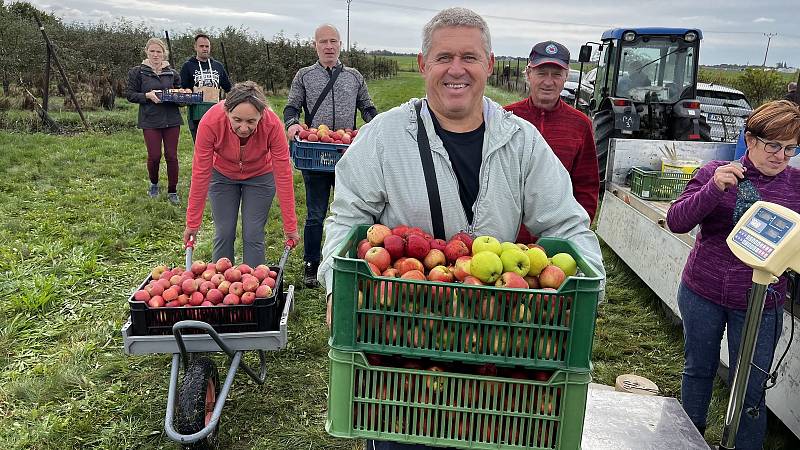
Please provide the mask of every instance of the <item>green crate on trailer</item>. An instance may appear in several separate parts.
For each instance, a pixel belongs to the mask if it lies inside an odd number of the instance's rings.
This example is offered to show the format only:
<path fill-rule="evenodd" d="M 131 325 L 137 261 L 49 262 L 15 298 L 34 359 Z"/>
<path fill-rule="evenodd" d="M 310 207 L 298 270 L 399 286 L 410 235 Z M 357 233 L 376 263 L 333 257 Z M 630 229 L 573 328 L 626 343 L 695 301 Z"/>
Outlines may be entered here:
<path fill-rule="evenodd" d="M 539 241 L 549 255 L 566 251 L 574 257 L 585 277 L 568 277 L 558 291 L 526 290 L 380 277 L 373 275 L 365 261 L 355 258 L 357 243 L 366 236 L 367 224 L 353 228 L 336 253 L 333 268 L 333 312 L 331 346 L 342 351 L 375 353 L 458 361 L 541 368 L 585 370 L 589 368 L 601 279 L 588 265 L 569 241 L 542 237 Z"/>
<path fill-rule="evenodd" d="M 643 199 L 649 200 L 664 201 L 674 200 L 682 193 L 688 181 L 692 179 L 693 174 L 689 174 L 680 172 L 664 172 L 634 167 L 630 173 L 630 187 L 633 194 Z"/>
<path fill-rule="evenodd" d="M 326 431 L 335 437 L 372 439 L 450 447 L 493 450 L 533 449 L 554 449 L 567 450 L 580 449 L 588 387 L 591 377 L 589 371 L 576 372 L 563 370 L 555 371 L 547 381 L 466 374 L 454 372 L 411 369 L 369 365 L 363 353 L 340 352 L 332 348 L 329 352 L 330 377 Z"/>

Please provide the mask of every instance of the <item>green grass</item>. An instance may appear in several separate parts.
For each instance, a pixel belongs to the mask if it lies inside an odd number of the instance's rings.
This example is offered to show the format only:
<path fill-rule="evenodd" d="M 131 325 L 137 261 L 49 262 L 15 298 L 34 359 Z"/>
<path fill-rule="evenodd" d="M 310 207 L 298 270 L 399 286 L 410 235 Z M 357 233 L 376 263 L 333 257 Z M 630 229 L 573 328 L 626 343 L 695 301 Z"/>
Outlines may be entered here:
<path fill-rule="evenodd" d="M 0 337 L 0 449 L 136 448 L 141 449 L 175 448 L 163 432 L 170 359 L 168 355 L 124 356 L 119 329 L 128 316 L 126 297 L 156 263 L 181 264 L 184 209 L 170 206 L 164 197 L 154 201 L 146 197 L 145 152 L 140 131 L 134 128 L 136 109 L 122 100 L 113 120 L 125 125 L 120 131 L 53 135 L 0 131 Z M 222 416 L 221 447 L 230 449 L 359 448 L 361 443 L 331 438 L 324 431 L 327 385 L 327 340 L 321 289 L 297 292 L 297 307 L 290 320 L 289 346 L 284 351 L 269 353 L 269 375 L 264 386 L 255 385 L 244 375 L 238 375 Z M 634 372 L 651 378 L 670 396 L 679 396 L 682 344 L 680 332 L 664 318 L 652 293 L 614 255 L 606 254 L 609 279 L 606 303 L 600 307 L 594 353 L 595 381 L 611 385 L 620 373 Z M 386 110 L 424 92 L 420 74 L 403 72 L 395 79 L 370 82 L 370 90 L 379 110 Z M 283 243 L 278 205 L 273 206 L 268 227 L 268 261 L 277 261 Z M 186 198 L 192 139 L 184 127 L 180 143 L 181 181 L 178 191 Z M 207 212 L 196 252 L 197 259 L 209 259 L 213 227 Z M 798 448 L 787 431 L 772 427 L 767 449 Z M 718 440 L 725 390 L 719 387 L 712 414 L 711 440 Z M 287 267 L 288 281 L 298 286 L 302 275 L 302 248 L 297 248 Z M 301 175 L 295 175 L 298 218 L 306 216 Z M 503 104 L 519 99 L 514 95 L 491 88 L 486 92 Z M 285 98 L 270 98 L 274 110 L 281 112 Z M 74 120 L 75 113 L 63 113 L 59 120 Z M 12 111 L 9 116 L 25 117 L 25 113 Z M 247 355 L 246 361 L 255 365 L 254 355 Z"/>

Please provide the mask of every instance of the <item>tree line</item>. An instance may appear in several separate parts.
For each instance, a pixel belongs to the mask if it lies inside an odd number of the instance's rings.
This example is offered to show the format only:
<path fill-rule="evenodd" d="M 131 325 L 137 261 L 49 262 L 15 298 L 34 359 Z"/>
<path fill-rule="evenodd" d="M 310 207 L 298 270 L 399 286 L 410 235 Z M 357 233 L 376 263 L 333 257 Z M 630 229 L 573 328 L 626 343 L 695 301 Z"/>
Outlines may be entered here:
<path fill-rule="evenodd" d="M 113 96 L 123 95 L 128 70 L 144 60 L 144 45 L 149 37 L 165 38 L 163 32 L 156 32 L 143 24 L 122 19 L 112 23 L 87 24 L 63 22 L 59 17 L 41 10 L 26 2 L 10 3 L 0 0 L 0 42 L 4 43 L 0 58 L 0 84 L 5 95 L 9 95 L 12 85 L 21 84 L 41 96 L 42 92 L 47 51 L 43 37 L 36 24 L 34 17 L 38 16 L 51 40 L 74 88 L 80 93 L 79 102 L 87 100 L 98 104 L 103 94 Z M 212 51 L 215 59 L 223 60 L 222 44 L 225 48 L 226 66 L 234 81 L 249 80 L 256 81 L 270 91 L 277 92 L 288 88 L 297 70 L 302 67 L 313 64 L 317 59 L 312 40 L 286 36 L 283 31 L 268 39 L 243 27 L 229 27 L 219 30 L 202 30 L 212 37 Z M 359 70 L 367 79 L 391 77 L 397 73 L 397 63 L 391 59 L 368 54 L 363 50 L 353 49 L 340 57 L 344 63 Z M 179 70 L 185 59 L 193 55 L 194 35 L 201 30 L 185 30 L 170 36 L 170 63 Z M 57 73 L 50 73 L 52 85 L 62 90 Z"/>

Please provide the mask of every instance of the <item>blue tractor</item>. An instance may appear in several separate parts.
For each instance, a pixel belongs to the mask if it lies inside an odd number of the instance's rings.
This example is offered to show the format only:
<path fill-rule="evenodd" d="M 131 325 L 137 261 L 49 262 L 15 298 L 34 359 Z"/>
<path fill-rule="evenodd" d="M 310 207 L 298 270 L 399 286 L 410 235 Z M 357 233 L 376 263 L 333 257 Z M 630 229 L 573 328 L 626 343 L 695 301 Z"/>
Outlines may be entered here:
<path fill-rule="evenodd" d="M 605 180 L 608 147 L 610 138 L 651 139 L 655 140 L 710 141 L 710 127 L 700 113 L 700 103 L 696 98 L 698 67 L 698 54 L 702 33 L 699 29 L 676 28 L 616 28 L 603 33 L 593 95 L 589 101 L 589 114 L 592 119 L 599 163 L 601 180 Z M 580 62 L 587 62 L 593 49 L 587 44 L 581 48 Z"/>

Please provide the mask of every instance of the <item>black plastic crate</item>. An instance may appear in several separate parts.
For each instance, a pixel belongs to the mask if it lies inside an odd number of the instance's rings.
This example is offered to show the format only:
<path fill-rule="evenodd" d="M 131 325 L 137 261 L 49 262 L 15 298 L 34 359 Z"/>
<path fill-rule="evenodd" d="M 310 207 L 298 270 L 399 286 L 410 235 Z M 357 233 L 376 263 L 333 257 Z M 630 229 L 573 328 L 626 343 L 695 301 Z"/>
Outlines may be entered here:
<path fill-rule="evenodd" d="M 139 336 L 172 334 L 172 326 L 176 323 L 183 320 L 196 320 L 208 323 L 219 333 L 233 333 L 277 330 L 285 299 L 282 287 L 283 272 L 279 266 L 270 266 L 270 269 L 277 272 L 276 282 L 272 297 L 264 298 L 257 298 L 252 305 L 222 305 L 207 307 L 171 307 L 151 308 L 147 306 L 145 302 L 135 301 L 132 293 L 128 300 L 130 308 L 131 329 L 134 335 Z M 153 277 L 149 275 L 136 290 L 144 288 Z M 185 330 L 183 334 L 188 334 L 193 331 Z"/>

